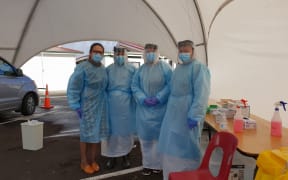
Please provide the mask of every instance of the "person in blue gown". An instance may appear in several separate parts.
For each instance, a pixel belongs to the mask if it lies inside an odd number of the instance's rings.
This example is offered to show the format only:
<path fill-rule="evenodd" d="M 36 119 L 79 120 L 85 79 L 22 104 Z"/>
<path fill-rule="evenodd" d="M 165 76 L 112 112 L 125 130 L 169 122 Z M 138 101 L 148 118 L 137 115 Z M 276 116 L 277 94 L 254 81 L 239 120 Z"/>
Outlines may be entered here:
<path fill-rule="evenodd" d="M 101 61 L 104 55 L 104 48 L 100 43 L 96 43 L 91 45 L 89 59 L 86 61 L 77 65 L 74 71 L 69 80 L 67 91 L 67 95 L 68 103 L 71 108 L 77 112 L 79 118 L 80 126 L 80 142 L 81 164 L 81 168 L 85 173 L 91 174 L 99 171 L 99 166 L 96 161 L 97 152 L 97 148 L 101 140 L 106 138 L 109 134 L 109 126 L 107 116 L 107 99 L 105 90 L 107 85 L 108 80 L 107 75 L 105 68 L 102 64 Z"/>
<path fill-rule="evenodd" d="M 200 165 L 202 154 L 200 148 L 200 139 L 210 92 L 210 73 L 207 67 L 194 58 L 194 43 L 189 40 L 178 42 L 179 56 L 179 63 L 173 73 L 170 84 L 171 90 L 164 119 L 162 124 L 158 148 L 163 155 L 163 172 L 164 180 L 167 180 L 170 172 L 175 172 L 196 169 Z"/>
<path fill-rule="evenodd" d="M 131 86 L 133 76 L 136 70 L 134 66 L 128 63 L 128 59 L 126 49 L 118 47 L 114 47 L 114 63 L 106 68 L 108 76 L 108 86 L 107 90 L 108 96 L 108 105 L 109 119 L 111 130 L 111 134 L 107 140 L 108 141 L 102 141 L 101 148 L 103 156 L 110 157 L 106 164 L 107 169 L 112 169 L 116 164 L 116 157 L 122 157 L 122 167 L 126 168 L 130 167 L 130 164 L 128 156 L 134 145 L 134 139 L 136 131 L 135 112 L 136 104 L 132 95 Z"/>
<path fill-rule="evenodd" d="M 136 109 L 136 124 L 138 137 L 141 145 L 142 157 L 143 170 L 142 175 L 151 175 L 151 172 L 158 173 L 162 170 L 161 163 L 161 155 L 157 152 L 157 147 L 160 130 L 163 118 L 166 110 L 166 106 L 170 90 L 168 86 L 172 72 L 171 68 L 169 64 L 159 59 L 158 49 L 157 45 L 153 44 L 145 44 L 144 63 L 138 70 L 135 75 L 133 79 L 132 86 L 132 91 L 135 98 L 137 104 Z"/>

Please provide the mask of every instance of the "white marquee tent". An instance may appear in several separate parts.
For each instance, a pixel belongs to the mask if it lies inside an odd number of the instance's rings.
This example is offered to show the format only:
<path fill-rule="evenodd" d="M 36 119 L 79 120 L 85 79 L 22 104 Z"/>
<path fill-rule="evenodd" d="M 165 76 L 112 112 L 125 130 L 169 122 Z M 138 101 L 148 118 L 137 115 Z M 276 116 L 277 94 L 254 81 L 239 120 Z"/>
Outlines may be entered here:
<path fill-rule="evenodd" d="M 33 56 L 43 50 L 57 45 L 80 40 L 105 40 L 128 41 L 142 45 L 147 42 L 158 43 L 161 54 L 175 60 L 177 56 L 176 42 L 181 40 L 192 39 L 197 45 L 197 58 L 209 65 L 212 75 L 212 98 L 238 98 L 246 97 L 252 106 L 252 111 L 269 119 L 273 109 L 273 102 L 282 99 L 288 101 L 288 87 L 285 83 L 288 52 L 288 10 L 288 0 L 282 0 L 80 0 L 0 0 L 0 55 L 19 68 L 22 64 Z"/>

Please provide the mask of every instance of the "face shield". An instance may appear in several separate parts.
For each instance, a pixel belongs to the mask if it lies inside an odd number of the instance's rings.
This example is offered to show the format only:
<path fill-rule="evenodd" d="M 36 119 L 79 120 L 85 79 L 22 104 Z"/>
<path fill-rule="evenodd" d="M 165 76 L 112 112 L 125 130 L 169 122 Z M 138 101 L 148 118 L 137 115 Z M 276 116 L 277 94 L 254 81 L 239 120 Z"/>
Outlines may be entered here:
<path fill-rule="evenodd" d="M 143 56 L 144 56 L 143 58 L 145 63 L 154 64 L 156 64 L 159 60 L 158 46 L 154 44 L 146 44 L 144 48 L 145 50 Z"/>
<path fill-rule="evenodd" d="M 178 62 L 181 64 L 183 64 L 191 62 L 194 57 L 194 46 L 195 48 L 193 41 L 187 40 L 182 41 L 178 42 L 178 52 L 179 50 L 178 57 Z M 191 49 L 192 47 L 192 51 Z"/>
<path fill-rule="evenodd" d="M 126 49 L 121 47 L 116 47 L 115 45 L 114 50 L 114 63 L 118 65 L 122 65 L 128 62 L 128 58 Z"/>

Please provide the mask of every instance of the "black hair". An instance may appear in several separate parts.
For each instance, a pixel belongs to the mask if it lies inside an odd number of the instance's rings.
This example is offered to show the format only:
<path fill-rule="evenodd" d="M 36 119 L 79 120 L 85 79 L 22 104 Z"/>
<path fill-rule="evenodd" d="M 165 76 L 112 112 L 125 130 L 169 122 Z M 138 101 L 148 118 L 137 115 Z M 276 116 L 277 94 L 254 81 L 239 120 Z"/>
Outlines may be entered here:
<path fill-rule="evenodd" d="M 90 52 L 89 50 L 90 54 L 95 46 L 100 46 L 103 50 L 103 54 L 105 51 L 104 46 L 102 44 L 98 43 L 93 43 L 90 47 Z"/>
<path fill-rule="evenodd" d="M 144 48 L 145 49 L 149 49 L 150 48 L 156 50 L 158 49 L 158 46 L 156 44 L 148 43 L 147 43 Z"/>
<path fill-rule="evenodd" d="M 123 47 L 116 47 L 115 45 L 114 50 L 115 53 L 120 52 L 125 52 L 126 49 Z"/>

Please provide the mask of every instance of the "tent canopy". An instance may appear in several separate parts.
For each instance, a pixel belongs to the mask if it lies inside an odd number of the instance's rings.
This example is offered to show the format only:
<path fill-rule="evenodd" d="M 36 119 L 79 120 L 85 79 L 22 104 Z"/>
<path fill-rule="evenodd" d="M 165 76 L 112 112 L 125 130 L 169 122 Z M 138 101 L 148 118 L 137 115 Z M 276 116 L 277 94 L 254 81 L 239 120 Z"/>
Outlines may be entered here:
<path fill-rule="evenodd" d="M 204 62 L 206 62 L 206 43 L 205 36 L 207 36 L 209 25 L 218 8 L 226 1 L 222 0 L 216 0 L 212 2 L 206 0 L 199 2 L 196 0 L 156 0 L 80 0 L 27 0 L 23 1 L 13 0 L 0 0 L 0 20 L 1 24 L 0 33 L 0 54 L 14 65 L 18 67 L 24 64 L 29 58 L 43 50 L 57 45 L 75 41 L 88 40 L 120 40 L 133 42 L 143 45 L 148 42 L 155 43 L 159 45 L 161 53 L 172 59 L 177 59 L 177 51 L 176 46 L 178 40 L 191 39 L 197 44 L 198 57 Z"/>
<path fill-rule="evenodd" d="M 205 63 L 207 62 L 212 74 L 212 98 L 233 98 L 237 99 L 246 97 L 253 107 L 253 111 L 269 120 L 275 101 L 284 100 L 288 101 L 287 95 L 288 87 L 285 83 L 288 64 L 287 58 L 288 54 L 288 20 L 288 0 L 282 0 L 164 0 L 25 0 L 0 0 L 0 55 L 17 67 L 23 65 L 28 59 L 44 50 L 57 45 L 76 41 L 95 40 L 109 40 L 131 42 L 141 45 L 148 43 L 158 43 L 160 53 L 174 60 L 178 59 L 176 45 L 179 40 L 192 39 L 197 45 L 196 52 L 197 58 Z"/>

